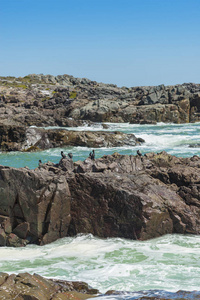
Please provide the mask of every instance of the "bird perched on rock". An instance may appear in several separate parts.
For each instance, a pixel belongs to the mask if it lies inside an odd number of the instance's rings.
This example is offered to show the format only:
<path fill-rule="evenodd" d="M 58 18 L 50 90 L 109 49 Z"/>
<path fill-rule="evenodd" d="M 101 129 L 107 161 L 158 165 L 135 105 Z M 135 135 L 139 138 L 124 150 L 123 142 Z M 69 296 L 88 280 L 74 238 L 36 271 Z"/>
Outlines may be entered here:
<path fill-rule="evenodd" d="M 61 155 L 63 159 L 67 157 L 66 156 L 63 152 L 64 151 L 61 151 Z"/>
<path fill-rule="evenodd" d="M 140 150 L 137 150 L 137 154 L 138 156 L 142 156 L 142 152 L 141 154 Z"/>
<path fill-rule="evenodd" d="M 39 160 L 38 167 L 41 168 L 42 166 L 42 162 L 43 161 Z"/>
<path fill-rule="evenodd" d="M 90 151 L 89 157 L 93 160 L 95 159 L 95 151 L 93 149 L 91 153 Z"/>
<path fill-rule="evenodd" d="M 73 158 L 73 154 L 72 153 L 68 153 L 68 156 L 71 160 Z"/>

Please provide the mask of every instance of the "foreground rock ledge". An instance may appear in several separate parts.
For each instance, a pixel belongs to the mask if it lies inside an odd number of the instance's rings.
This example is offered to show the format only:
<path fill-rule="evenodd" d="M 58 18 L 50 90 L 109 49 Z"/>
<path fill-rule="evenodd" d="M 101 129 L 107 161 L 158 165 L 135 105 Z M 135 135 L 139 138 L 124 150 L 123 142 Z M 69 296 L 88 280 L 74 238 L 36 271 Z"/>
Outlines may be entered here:
<path fill-rule="evenodd" d="M 5 273 L 0 273 L 0 299 L 4 299 L 8 300 L 13 299 L 21 300 L 25 299 L 32 300 L 50 300 L 78 299 L 76 300 L 87 299 L 96 296 L 99 291 L 90 287 L 84 282 L 75 282 L 67 281 L 52 279 L 48 279 L 36 274 L 32 275 L 26 273 L 22 273 L 17 275 L 13 274 L 9 275 Z"/>
<path fill-rule="evenodd" d="M 5 273 L 0 273 L 0 299 L 4 299 L 9 300 L 13 299 L 20 300 L 65 300 L 80 300 L 98 297 L 99 291 L 88 286 L 88 284 L 84 282 L 76 282 L 52 279 L 48 279 L 36 274 L 32 275 L 28 273 L 22 273 L 17 275 L 13 274 L 9 275 Z M 143 291 L 131 293 L 132 292 L 125 292 L 127 297 L 128 294 L 136 299 L 146 299 L 151 300 L 160 299 L 164 300 L 177 299 L 199 299 L 200 295 L 200 291 L 179 291 L 175 293 L 157 290 Z M 124 292 L 112 291 L 108 291 L 105 295 L 112 298 L 115 297 L 123 299 Z"/>
<path fill-rule="evenodd" d="M 23 246 L 29 243 L 34 243 L 42 245 L 52 242 L 59 238 L 70 236 L 74 236 L 79 233 L 91 233 L 96 236 L 103 237 L 119 237 L 144 240 L 157 237 L 166 234 L 176 233 L 187 234 L 200 234 L 200 159 L 197 155 L 190 158 L 178 158 L 170 155 L 165 152 L 157 153 L 149 153 L 144 156 L 122 155 L 116 153 L 94 160 L 88 159 L 74 163 L 69 159 L 62 159 L 58 164 L 48 163 L 34 170 L 23 168 L 18 169 L 9 167 L 0 166 L 0 246 Z"/>

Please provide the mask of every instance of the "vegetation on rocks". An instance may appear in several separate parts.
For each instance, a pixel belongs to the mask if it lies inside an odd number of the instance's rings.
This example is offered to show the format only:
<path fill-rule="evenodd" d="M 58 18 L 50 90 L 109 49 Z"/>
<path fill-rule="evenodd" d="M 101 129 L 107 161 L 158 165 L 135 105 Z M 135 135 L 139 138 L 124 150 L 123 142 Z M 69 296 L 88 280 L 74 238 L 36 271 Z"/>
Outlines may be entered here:
<path fill-rule="evenodd" d="M 164 122 L 183 123 L 200 121 L 200 85 L 191 83 L 179 85 L 169 86 L 160 85 L 160 86 L 133 87 L 129 88 L 125 87 L 117 87 L 116 85 L 99 83 L 85 78 L 77 78 L 67 75 L 60 75 L 56 76 L 39 74 L 31 74 L 27 76 L 18 78 L 10 77 L 0 77 L 0 85 L 1 103 L 0 110 L 1 120 L 8 120 L 14 124 L 19 122 L 24 125 L 47 126 L 66 126 L 66 119 L 71 118 L 75 120 L 84 120 L 96 122 L 126 122 L 144 124 L 154 124 L 157 122 Z M 10 109 L 10 115 L 6 114 L 6 109 Z"/>

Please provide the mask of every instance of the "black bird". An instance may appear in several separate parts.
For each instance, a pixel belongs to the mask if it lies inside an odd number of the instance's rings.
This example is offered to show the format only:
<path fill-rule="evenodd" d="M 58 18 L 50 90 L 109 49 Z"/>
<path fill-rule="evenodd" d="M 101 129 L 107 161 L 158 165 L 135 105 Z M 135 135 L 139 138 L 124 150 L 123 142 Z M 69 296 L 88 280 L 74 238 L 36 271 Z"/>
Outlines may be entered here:
<path fill-rule="evenodd" d="M 72 153 L 68 153 L 68 156 L 71 160 L 73 158 L 73 154 Z"/>
<path fill-rule="evenodd" d="M 138 156 L 142 156 L 142 152 L 141 154 L 140 150 L 137 150 L 137 152 Z"/>
<path fill-rule="evenodd" d="M 64 151 L 61 151 L 61 155 L 63 159 L 67 157 L 66 156 L 63 152 Z"/>
<path fill-rule="evenodd" d="M 42 166 L 42 162 L 43 161 L 39 160 L 38 167 L 41 168 Z"/>
<path fill-rule="evenodd" d="M 91 153 L 90 151 L 89 157 L 93 160 L 95 159 L 95 151 L 93 149 Z"/>

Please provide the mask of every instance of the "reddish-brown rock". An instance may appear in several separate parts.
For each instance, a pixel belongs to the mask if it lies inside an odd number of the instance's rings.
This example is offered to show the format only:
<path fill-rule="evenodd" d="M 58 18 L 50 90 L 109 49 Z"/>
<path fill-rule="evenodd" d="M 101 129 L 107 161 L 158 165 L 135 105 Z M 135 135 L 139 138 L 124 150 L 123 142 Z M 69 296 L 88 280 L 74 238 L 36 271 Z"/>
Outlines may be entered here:
<path fill-rule="evenodd" d="M 18 169 L 0 166 L 0 216 L 1 226 L 0 239 L 1 245 L 20 246 L 30 243 L 47 244 L 61 237 L 76 235 L 80 233 L 91 233 L 100 237 L 122 237 L 132 239 L 148 239 L 171 233 L 194 234 L 200 234 L 200 199 L 199 195 L 200 187 L 200 158 L 196 156 L 189 158 L 178 158 L 163 152 L 158 154 L 150 153 L 144 156 L 122 155 L 116 153 L 94 160 L 88 158 L 83 162 L 79 161 L 74 164 L 69 158 L 62 159 L 58 165 L 48 163 L 39 168 L 32 170 L 25 168 Z"/>
<path fill-rule="evenodd" d="M 9 275 L 5 273 L 0 273 L 0 299 L 14 299 L 45 300 L 50 300 L 48 299 L 56 300 L 63 299 L 75 300 L 73 299 L 81 300 L 90 298 L 95 296 L 99 293 L 98 290 L 90 288 L 87 283 L 83 282 L 63 281 L 65 280 L 48 279 L 36 274 L 32 275 L 28 273 L 21 273 L 17 275 L 13 274 Z"/>

